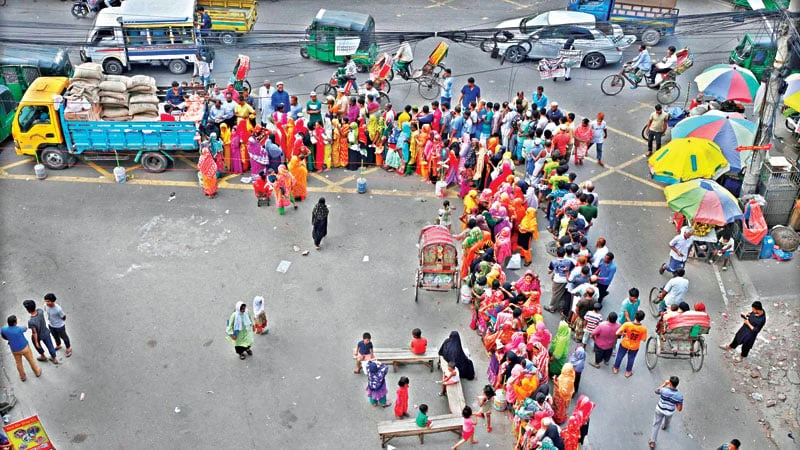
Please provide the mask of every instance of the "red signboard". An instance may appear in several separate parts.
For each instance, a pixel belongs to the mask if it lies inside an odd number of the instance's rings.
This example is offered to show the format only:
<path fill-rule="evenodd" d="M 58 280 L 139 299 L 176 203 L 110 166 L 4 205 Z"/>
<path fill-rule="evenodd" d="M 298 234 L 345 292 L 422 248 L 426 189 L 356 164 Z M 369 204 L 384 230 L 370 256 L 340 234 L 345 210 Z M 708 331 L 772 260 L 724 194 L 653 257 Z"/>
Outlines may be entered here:
<path fill-rule="evenodd" d="M 737 152 L 738 151 L 743 151 L 764 150 L 770 150 L 771 148 L 771 144 L 765 144 L 767 145 L 755 146 L 742 146 L 736 147 Z"/>

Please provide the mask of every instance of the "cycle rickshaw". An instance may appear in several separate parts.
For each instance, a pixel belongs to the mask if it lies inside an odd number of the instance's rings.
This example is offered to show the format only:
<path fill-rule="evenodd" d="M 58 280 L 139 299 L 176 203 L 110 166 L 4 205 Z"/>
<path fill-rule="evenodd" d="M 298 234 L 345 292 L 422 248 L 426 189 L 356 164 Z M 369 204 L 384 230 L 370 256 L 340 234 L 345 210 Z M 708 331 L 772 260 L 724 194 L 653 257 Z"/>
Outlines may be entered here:
<path fill-rule="evenodd" d="M 671 317 L 658 323 L 656 336 L 650 336 L 647 340 L 645 358 L 647 367 L 650 371 L 656 367 L 659 357 L 669 359 L 688 359 L 693 372 L 699 372 L 703 365 L 706 348 L 704 337 L 710 330 L 710 317 L 705 312 L 689 311 Z"/>
<path fill-rule="evenodd" d="M 419 267 L 415 273 L 415 287 L 414 300 L 418 302 L 419 288 L 435 291 L 446 291 L 452 289 L 456 291 L 457 300 L 460 294 L 459 290 L 461 282 L 458 269 L 458 252 L 455 240 L 446 227 L 431 224 L 420 231 L 419 242 Z"/>

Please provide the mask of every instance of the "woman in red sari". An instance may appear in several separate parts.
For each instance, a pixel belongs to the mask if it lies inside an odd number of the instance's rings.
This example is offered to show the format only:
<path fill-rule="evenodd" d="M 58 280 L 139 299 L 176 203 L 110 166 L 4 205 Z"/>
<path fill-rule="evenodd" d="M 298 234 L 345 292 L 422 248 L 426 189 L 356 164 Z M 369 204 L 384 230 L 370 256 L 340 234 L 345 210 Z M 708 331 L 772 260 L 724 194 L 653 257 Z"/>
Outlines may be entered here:
<path fill-rule="evenodd" d="M 323 165 L 325 158 L 325 132 L 324 127 L 322 122 L 318 122 L 315 124 L 314 133 L 315 148 L 314 157 L 314 167 L 317 172 L 323 172 Z"/>
<path fill-rule="evenodd" d="M 211 153 L 207 146 L 204 146 L 201 151 L 201 155 L 198 162 L 198 168 L 201 174 L 202 180 L 202 187 L 205 195 L 210 198 L 214 198 L 218 189 L 217 182 L 217 165 L 213 155 Z"/>
<path fill-rule="evenodd" d="M 588 147 L 593 135 L 592 128 L 589 126 L 590 120 L 584 117 L 582 124 L 575 128 L 574 134 L 575 150 L 574 159 L 576 164 L 583 164 L 583 160 L 588 152 Z M 598 160 L 599 165 L 603 166 L 602 160 Z"/>

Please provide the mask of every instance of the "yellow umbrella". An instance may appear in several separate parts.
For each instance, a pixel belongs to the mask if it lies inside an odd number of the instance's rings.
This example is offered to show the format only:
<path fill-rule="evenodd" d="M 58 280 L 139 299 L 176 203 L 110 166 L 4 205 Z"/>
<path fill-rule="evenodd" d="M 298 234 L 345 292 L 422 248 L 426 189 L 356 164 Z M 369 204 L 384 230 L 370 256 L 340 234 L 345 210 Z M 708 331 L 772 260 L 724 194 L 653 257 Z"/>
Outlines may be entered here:
<path fill-rule="evenodd" d="M 711 140 L 699 138 L 682 138 L 675 139 L 652 155 L 648 161 L 651 174 L 656 180 L 669 184 L 673 184 L 688 180 L 699 178 L 716 178 L 729 171 L 729 164 L 718 145 Z"/>
<path fill-rule="evenodd" d="M 788 107 L 800 112 L 800 91 L 798 91 L 789 96 L 784 99 L 784 104 Z"/>

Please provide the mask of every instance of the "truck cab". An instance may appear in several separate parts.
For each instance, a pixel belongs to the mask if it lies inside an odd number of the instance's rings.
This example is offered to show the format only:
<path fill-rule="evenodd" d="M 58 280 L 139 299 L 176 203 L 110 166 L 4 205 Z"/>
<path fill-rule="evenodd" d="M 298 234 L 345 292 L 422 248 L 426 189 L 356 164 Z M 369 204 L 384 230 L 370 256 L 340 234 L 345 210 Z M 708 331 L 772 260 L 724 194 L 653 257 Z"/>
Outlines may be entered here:
<path fill-rule="evenodd" d="M 729 58 L 729 63 L 738 65 L 744 68 L 751 70 L 758 80 L 761 80 L 765 70 L 771 67 L 774 61 L 777 50 L 777 46 L 768 35 L 763 35 L 759 37 L 755 38 L 748 33 L 742 39 L 736 47 L 731 52 Z"/>
<path fill-rule="evenodd" d="M 41 160 L 49 162 L 51 167 L 63 165 L 66 169 L 69 159 L 63 144 L 64 140 L 56 106 L 67 86 L 70 79 L 64 77 L 42 77 L 35 80 L 23 97 L 17 109 L 11 129 L 17 155 L 38 156 Z"/>

